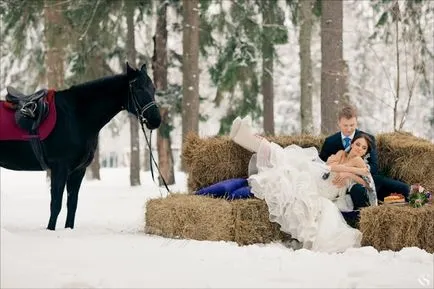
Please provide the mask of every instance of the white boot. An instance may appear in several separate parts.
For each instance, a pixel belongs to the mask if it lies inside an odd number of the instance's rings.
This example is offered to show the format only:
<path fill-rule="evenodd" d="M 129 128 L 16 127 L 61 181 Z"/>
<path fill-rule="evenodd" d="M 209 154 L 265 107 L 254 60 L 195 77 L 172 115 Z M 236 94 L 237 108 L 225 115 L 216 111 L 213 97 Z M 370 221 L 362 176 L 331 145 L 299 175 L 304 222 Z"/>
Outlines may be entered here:
<path fill-rule="evenodd" d="M 251 124 L 250 126 L 251 121 L 250 117 L 246 116 L 243 120 L 239 116 L 233 122 L 230 133 L 230 138 L 236 143 L 246 149 L 252 152 L 258 152 L 259 147 L 261 142 L 264 138 L 258 135 L 255 135 L 252 131 Z"/>

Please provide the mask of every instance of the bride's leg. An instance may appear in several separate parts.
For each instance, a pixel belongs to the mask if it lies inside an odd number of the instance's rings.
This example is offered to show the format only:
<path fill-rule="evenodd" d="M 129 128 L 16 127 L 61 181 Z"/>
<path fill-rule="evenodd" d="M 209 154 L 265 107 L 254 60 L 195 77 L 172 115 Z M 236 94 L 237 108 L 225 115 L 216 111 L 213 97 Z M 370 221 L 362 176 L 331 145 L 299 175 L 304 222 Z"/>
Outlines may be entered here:
<path fill-rule="evenodd" d="M 247 117 L 242 120 L 239 116 L 233 121 L 230 133 L 230 138 L 236 143 L 246 149 L 252 152 L 258 152 L 262 140 L 266 140 L 262 137 L 254 134 L 251 127 L 249 121 L 251 120 Z"/>

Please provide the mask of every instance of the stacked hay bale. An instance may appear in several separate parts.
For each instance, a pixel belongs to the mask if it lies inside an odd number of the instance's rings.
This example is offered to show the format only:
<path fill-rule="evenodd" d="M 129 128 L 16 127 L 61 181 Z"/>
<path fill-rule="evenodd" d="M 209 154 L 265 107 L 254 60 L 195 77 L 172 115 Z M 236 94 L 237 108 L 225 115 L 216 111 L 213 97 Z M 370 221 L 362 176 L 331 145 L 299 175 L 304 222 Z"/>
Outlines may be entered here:
<path fill-rule="evenodd" d="M 193 192 L 200 188 L 205 187 L 223 180 L 233 178 L 243 178 L 247 177 L 247 169 L 250 158 L 252 154 L 238 145 L 234 143 L 227 137 L 215 137 L 203 139 L 199 138 L 195 133 L 189 133 L 183 146 L 182 159 L 188 174 L 188 184 L 189 192 Z"/>
<path fill-rule="evenodd" d="M 386 175 L 403 181 L 409 184 L 419 183 L 429 191 L 434 192 L 434 144 L 427 140 L 416 137 L 407 132 L 396 132 L 380 134 L 376 137 L 379 157 L 379 170 Z"/>
<path fill-rule="evenodd" d="M 246 150 L 232 141 L 226 136 L 221 136 L 202 138 L 193 133 L 189 133 L 183 146 L 182 156 L 188 175 L 188 186 L 189 192 L 193 192 L 199 189 L 230 178 L 246 178 L 248 175 L 248 166 L 252 153 Z M 316 147 L 319 151 L 325 138 L 321 136 L 301 135 L 299 136 L 283 136 L 265 137 L 270 141 L 274 142 L 284 147 L 292 144 L 296 144 L 302 147 Z"/>
<path fill-rule="evenodd" d="M 200 196 L 192 195 L 196 190 L 230 178 L 248 177 L 248 164 L 252 154 L 231 141 L 227 136 L 221 136 L 201 138 L 191 132 L 187 137 L 183 147 L 182 157 L 188 174 L 188 194 L 183 194 L 179 196 L 152 200 L 148 202 L 146 215 L 146 231 L 152 233 L 170 237 L 176 237 L 201 240 L 219 240 L 234 241 L 241 245 L 257 243 L 266 243 L 283 239 L 287 236 L 281 233 L 278 225 L 269 221 L 266 203 L 262 200 L 254 199 L 230 201 Z M 410 183 L 419 183 L 429 190 L 434 191 L 434 144 L 406 133 L 397 133 L 381 134 L 377 136 L 377 146 L 379 153 L 379 162 L 380 170 L 392 177 Z M 386 214 L 390 208 L 383 206 L 363 209 L 361 214 L 360 227 L 365 236 L 363 241 L 364 245 L 372 245 L 380 249 L 398 249 L 397 243 L 405 245 L 412 244 L 430 250 L 432 244 L 427 241 L 421 241 L 424 237 L 418 232 L 419 244 L 412 241 L 404 241 L 394 233 L 386 232 L 384 238 L 373 240 L 372 236 L 382 235 L 385 231 L 378 230 L 375 220 L 381 217 L 379 212 Z M 324 141 L 325 136 L 319 136 L 301 135 L 303 136 L 285 136 L 267 137 L 267 139 L 279 144 L 283 147 L 294 144 L 304 147 L 316 147 L 319 151 Z M 432 232 L 434 219 L 431 214 L 429 219 L 423 219 L 427 222 L 425 231 Z M 414 218 L 410 218 L 408 227 L 419 226 Z M 391 224 L 391 217 L 385 217 L 385 224 Z"/>
<path fill-rule="evenodd" d="M 147 203 L 145 232 L 160 235 L 167 237 L 204 240 L 236 241 L 239 245 L 246 245 L 258 243 L 267 243 L 282 240 L 288 237 L 281 232 L 278 224 L 269 222 L 267 205 L 263 200 L 253 199 L 229 201 L 221 199 L 213 199 L 209 197 L 192 195 L 196 190 L 230 178 L 246 178 L 248 174 L 248 166 L 252 153 L 235 144 L 226 136 L 221 136 L 202 138 L 191 132 L 187 137 L 183 147 L 182 158 L 188 173 L 188 194 L 173 194 L 166 198 L 152 199 Z M 299 136 L 281 136 L 267 137 L 267 139 L 279 144 L 283 147 L 294 144 L 304 147 L 314 146 L 319 150 L 325 138 L 306 135 Z"/>

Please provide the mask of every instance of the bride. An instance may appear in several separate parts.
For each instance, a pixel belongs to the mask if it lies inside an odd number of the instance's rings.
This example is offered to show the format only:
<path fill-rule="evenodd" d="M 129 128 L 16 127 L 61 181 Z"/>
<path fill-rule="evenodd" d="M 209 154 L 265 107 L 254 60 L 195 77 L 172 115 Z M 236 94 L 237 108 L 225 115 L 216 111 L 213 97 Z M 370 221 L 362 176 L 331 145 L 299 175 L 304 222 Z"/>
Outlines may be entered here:
<path fill-rule="evenodd" d="M 359 183 L 368 187 L 371 179 L 369 169 L 361 157 L 370 152 L 370 137 L 362 134 L 354 138 L 349 152 L 340 151 L 336 155 L 332 155 L 325 164 L 319 157 L 315 147 L 304 148 L 294 145 L 283 148 L 277 144 L 268 141 L 264 138 L 254 134 L 250 126 L 250 119 L 237 117 L 233 122 L 230 133 L 230 137 L 235 143 L 254 153 L 248 170 L 256 172 L 250 175 L 248 181 L 252 192 L 257 198 L 265 200 L 268 206 L 270 221 L 280 223 L 281 230 L 304 244 L 302 248 L 325 252 L 342 252 L 351 247 L 360 247 L 362 235 L 360 231 L 349 226 L 344 219 L 339 209 L 350 209 L 345 195 L 349 187 L 355 183 Z"/>

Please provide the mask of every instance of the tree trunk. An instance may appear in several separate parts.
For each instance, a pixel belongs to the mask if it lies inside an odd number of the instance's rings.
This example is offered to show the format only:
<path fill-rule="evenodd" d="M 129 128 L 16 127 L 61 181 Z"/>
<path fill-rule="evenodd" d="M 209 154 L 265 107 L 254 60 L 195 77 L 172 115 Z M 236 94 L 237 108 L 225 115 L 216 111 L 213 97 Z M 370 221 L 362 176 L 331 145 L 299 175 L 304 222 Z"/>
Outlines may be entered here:
<path fill-rule="evenodd" d="M 94 155 L 94 157 L 91 163 L 87 169 L 86 172 L 86 179 L 91 180 L 101 180 L 100 173 L 100 159 L 99 148 L 100 146 L 98 141 Z"/>
<path fill-rule="evenodd" d="M 143 154 L 142 170 L 145 171 L 150 171 L 151 165 L 151 161 L 152 161 L 150 157 L 150 152 L 148 143 L 145 143 L 143 147 Z M 144 125 L 144 129 L 150 143 L 152 143 L 152 136 L 149 130 Z M 139 127 L 139 135 L 141 131 L 142 133 L 141 127 Z"/>
<path fill-rule="evenodd" d="M 199 66 L 198 68 L 199 53 L 199 0 L 183 0 L 183 57 L 182 61 L 183 77 L 183 89 L 182 112 L 182 141 L 183 143 L 186 136 L 189 132 L 194 132 L 198 133 L 199 127 Z M 184 164 L 182 164 L 180 169 L 185 170 Z"/>
<path fill-rule="evenodd" d="M 343 60 L 343 46 L 342 33 L 343 11 L 343 4 L 342 0 L 335 0 L 333 1 L 322 1 L 321 34 L 321 53 L 322 57 L 321 78 L 321 132 L 324 134 L 330 134 L 336 131 L 337 127 L 337 114 L 340 108 L 348 101 L 345 96 L 346 87 L 345 64 Z"/>
<path fill-rule="evenodd" d="M 167 91 L 168 86 L 167 79 L 167 67 L 168 63 L 167 58 L 167 39 L 168 35 L 167 28 L 167 3 L 163 3 L 159 8 L 157 14 L 158 15 L 157 20 L 156 34 L 154 40 L 153 70 L 154 76 L 154 81 L 157 91 Z M 172 151 L 170 134 L 171 130 L 169 112 L 169 107 L 162 106 L 160 110 L 162 121 L 157 134 L 158 163 L 160 170 L 159 185 L 164 185 L 163 178 L 167 185 L 175 184 L 174 164 Z"/>
<path fill-rule="evenodd" d="M 263 115 L 264 121 L 263 125 L 265 134 L 268 135 L 274 135 L 274 92 L 273 88 L 274 84 L 273 79 L 273 44 L 267 37 L 263 37 L 262 44 L 262 75 L 261 84 L 263 99 L 263 109 L 264 107 Z M 264 31 L 265 35 L 269 35 L 272 31 L 270 26 L 273 22 L 272 15 L 270 6 L 262 10 L 263 22 Z"/>
<path fill-rule="evenodd" d="M 87 75 L 86 79 L 95 79 L 105 76 L 103 66 L 104 60 L 100 53 L 96 51 L 96 54 L 89 57 L 89 61 L 88 65 L 90 66 Z M 95 151 L 93 160 L 89 166 L 86 170 L 86 178 L 90 180 L 101 180 L 100 173 L 100 143 L 99 140 Z M 91 36 L 94 37 L 94 35 Z"/>
<path fill-rule="evenodd" d="M 312 94 L 313 82 L 311 52 L 311 41 L 313 21 L 313 15 L 312 11 L 315 0 L 305 0 L 299 2 L 300 20 L 299 42 L 300 52 L 300 86 L 301 90 L 300 101 L 301 125 L 301 132 L 304 134 L 313 134 Z"/>
<path fill-rule="evenodd" d="M 130 156 L 130 186 L 137 186 L 141 184 L 140 179 L 140 153 L 139 130 L 139 125 L 137 117 L 131 114 L 129 115 L 130 125 L 130 147 L 131 151 Z M 136 67 L 136 51 L 135 47 L 134 24 L 134 12 L 135 6 L 133 1 L 124 1 L 127 23 L 127 59 L 131 66 Z"/>
<path fill-rule="evenodd" d="M 46 50 L 46 54 L 44 59 L 46 70 L 46 80 L 48 88 L 59 89 L 64 88 L 64 77 L 65 71 L 64 67 L 65 53 L 64 49 L 65 37 L 64 28 L 66 24 L 63 17 L 61 7 L 54 5 L 56 2 L 52 0 L 44 0 L 44 31 Z M 51 174 L 50 170 L 47 170 L 47 178 L 50 178 Z"/>
<path fill-rule="evenodd" d="M 44 32 L 47 52 L 45 58 L 46 72 L 47 84 L 49 88 L 58 89 L 64 88 L 64 76 L 65 72 L 64 68 L 65 56 L 64 46 L 65 42 L 64 32 L 65 22 L 62 13 L 62 9 L 58 5 L 54 5 L 57 1 L 45 0 L 44 5 L 44 14 L 45 26 Z"/>

